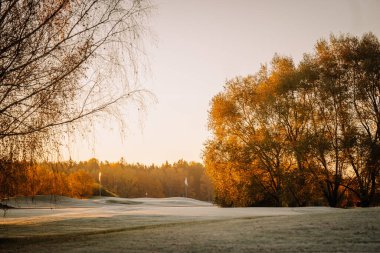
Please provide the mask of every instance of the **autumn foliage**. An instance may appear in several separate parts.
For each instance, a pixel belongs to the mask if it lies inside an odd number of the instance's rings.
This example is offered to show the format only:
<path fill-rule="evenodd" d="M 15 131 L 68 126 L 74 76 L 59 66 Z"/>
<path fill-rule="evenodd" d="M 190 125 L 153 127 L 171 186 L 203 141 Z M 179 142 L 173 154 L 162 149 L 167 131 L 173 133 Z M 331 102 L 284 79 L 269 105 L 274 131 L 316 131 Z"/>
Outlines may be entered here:
<path fill-rule="evenodd" d="M 331 36 L 329 41 L 322 40 L 317 43 L 313 53 L 305 55 L 302 61 L 296 66 L 290 57 L 274 56 L 270 66 L 264 65 L 256 75 L 235 78 L 226 83 L 223 91 L 212 99 L 209 114 L 209 127 L 213 134 L 212 138 L 205 143 L 204 158 L 207 171 L 215 187 L 216 201 L 223 206 L 253 206 L 262 205 L 285 206 L 328 205 L 335 207 L 356 205 L 371 206 L 379 203 L 380 138 L 380 43 L 373 34 L 366 34 L 361 38 L 345 35 L 337 37 Z"/>
<path fill-rule="evenodd" d="M 14 168 L 10 175 L 0 174 L 0 199 L 4 199 L 15 196 L 60 195 L 78 198 L 85 198 L 99 195 L 99 172 L 101 172 L 101 192 L 103 196 L 138 197 L 172 197 L 185 196 L 185 186 L 184 181 L 186 177 L 188 182 L 187 197 L 208 201 L 211 201 L 213 197 L 213 189 L 211 183 L 205 173 L 205 170 L 202 164 L 180 160 L 173 164 L 165 163 L 160 166 L 153 165 L 147 166 L 140 164 L 128 164 L 122 160 L 114 163 L 106 162 L 100 162 L 95 159 L 82 162 L 39 163 L 35 164 L 15 162 L 7 166 Z"/>

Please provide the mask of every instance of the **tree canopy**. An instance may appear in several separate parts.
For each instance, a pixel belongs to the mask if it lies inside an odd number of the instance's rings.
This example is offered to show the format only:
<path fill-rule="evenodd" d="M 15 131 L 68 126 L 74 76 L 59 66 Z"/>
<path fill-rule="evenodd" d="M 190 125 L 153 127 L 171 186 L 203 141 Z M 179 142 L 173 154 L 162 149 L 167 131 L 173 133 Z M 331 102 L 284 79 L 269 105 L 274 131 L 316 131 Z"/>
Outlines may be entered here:
<path fill-rule="evenodd" d="M 132 98 L 141 101 L 144 90 L 132 84 L 137 71 L 139 52 L 142 48 L 142 36 L 145 32 L 145 24 L 150 7 L 148 2 L 140 0 L 80 1 L 67 0 L 51 1 L 30 1 L 12 0 L 0 2 L 0 126 L 1 158 L 22 159 L 38 155 L 32 151 L 58 140 L 54 133 L 73 130 L 73 123 L 89 119 L 93 116 L 106 115 L 118 115 Z"/>
<path fill-rule="evenodd" d="M 59 153 L 60 146 L 65 135 L 80 132 L 86 132 L 91 124 L 105 117 L 111 120 L 116 120 L 122 128 L 126 125 L 125 111 L 130 102 L 136 102 L 139 107 L 143 106 L 144 98 L 149 92 L 138 85 L 137 78 L 143 55 L 143 40 L 147 32 L 147 20 L 151 7 L 149 1 L 141 0 L 91 0 L 87 1 L 65 0 L 52 1 L 48 0 L 9 0 L 0 2 L 0 184 L 12 187 L 12 179 L 22 170 L 21 166 L 26 160 L 30 163 L 47 159 L 53 154 Z"/>
<path fill-rule="evenodd" d="M 212 138 L 205 143 L 204 158 L 207 170 L 215 186 L 217 201 L 223 205 L 256 205 L 299 206 L 328 203 L 332 207 L 357 204 L 369 206 L 379 202 L 378 186 L 380 165 L 380 47 L 378 39 L 369 32 L 360 38 L 348 35 L 331 36 L 329 40 L 320 40 L 316 45 L 313 53 L 305 55 L 302 61 L 296 66 L 291 58 L 275 55 L 269 67 L 265 64 L 256 75 L 235 78 L 226 83 L 223 90 L 212 99 L 209 114 L 209 127 L 213 134 Z"/>

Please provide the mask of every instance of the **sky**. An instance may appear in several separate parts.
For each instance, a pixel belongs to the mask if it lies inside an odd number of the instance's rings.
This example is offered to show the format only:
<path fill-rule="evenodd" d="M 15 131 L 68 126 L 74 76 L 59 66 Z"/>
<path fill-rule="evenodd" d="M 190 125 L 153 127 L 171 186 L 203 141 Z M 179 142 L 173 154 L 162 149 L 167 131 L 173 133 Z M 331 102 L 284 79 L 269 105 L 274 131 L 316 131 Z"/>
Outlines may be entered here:
<path fill-rule="evenodd" d="M 108 128 L 97 128 L 96 138 L 86 142 L 80 141 L 70 148 L 70 157 L 75 160 L 86 160 L 93 157 L 103 161 L 118 161 L 122 156 L 128 163 L 161 164 L 167 161 L 172 163 L 182 159 L 189 161 L 202 162 L 202 151 L 204 143 L 211 135 L 207 127 L 208 112 L 212 97 L 223 90 L 223 86 L 226 81 L 237 76 L 243 76 L 256 73 L 262 64 L 269 63 L 275 53 L 293 58 L 296 63 L 302 59 L 303 54 L 312 52 L 315 44 L 319 39 L 328 38 L 331 33 L 337 35 L 344 33 L 359 36 L 367 32 L 372 32 L 380 39 L 380 0 L 314 0 L 260 0 L 153 0 L 154 9 L 150 18 L 151 40 L 146 43 L 146 54 L 149 60 L 149 71 L 141 78 L 144 87 L 154 93 L 156 100 L 147 99 L 147 108 L 143 114 L 129 113 L 127 130 L 123 139 L 119 131 Z"/>

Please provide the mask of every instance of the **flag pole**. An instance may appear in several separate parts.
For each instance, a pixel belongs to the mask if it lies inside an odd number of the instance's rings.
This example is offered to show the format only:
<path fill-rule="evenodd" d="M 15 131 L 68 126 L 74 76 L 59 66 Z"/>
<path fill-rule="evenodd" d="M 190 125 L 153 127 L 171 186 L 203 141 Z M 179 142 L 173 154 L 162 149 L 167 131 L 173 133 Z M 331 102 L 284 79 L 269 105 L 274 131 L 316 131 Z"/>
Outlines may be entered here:
<path fill-rule="evenodd" d="M 185 182 L 184 180 L 185 186 L 185 196 L 187 199 L 187 190 L 188 184 L 187 177 L 185 177 Z"/>
<path fill-rule="evenodd" d="M 101 198 L 101 173 L 99 170 L 99 195 Z"/>

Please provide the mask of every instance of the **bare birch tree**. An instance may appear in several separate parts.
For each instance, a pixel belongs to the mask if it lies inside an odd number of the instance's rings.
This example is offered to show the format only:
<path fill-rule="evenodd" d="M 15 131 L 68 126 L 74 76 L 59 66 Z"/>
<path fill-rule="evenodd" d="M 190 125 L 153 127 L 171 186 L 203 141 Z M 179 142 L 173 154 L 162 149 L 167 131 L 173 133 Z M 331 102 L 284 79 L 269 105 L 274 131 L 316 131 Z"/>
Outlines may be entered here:
<path fill-rule="evenodd" d="M 73 131 L 75 123 L 86 122 L 100 115 L 120 115 L 131 101 L 142 103 L 147 92 L 134 82 L 138 73 L 140 60 L 143 55 L 143 39 L 147 32 L 147 22 L 151 6 L 148 1 L 137 0 L 0 0 L 0 161 L 0 184 L 5 185 L 2 180 L 8 176 L 6 162 L 18 160 L 30 161 L 44 153 L 50 145 L 58 141 L 63 131 Z M 124 122 L 119 116 L 119 121 Z"/>

